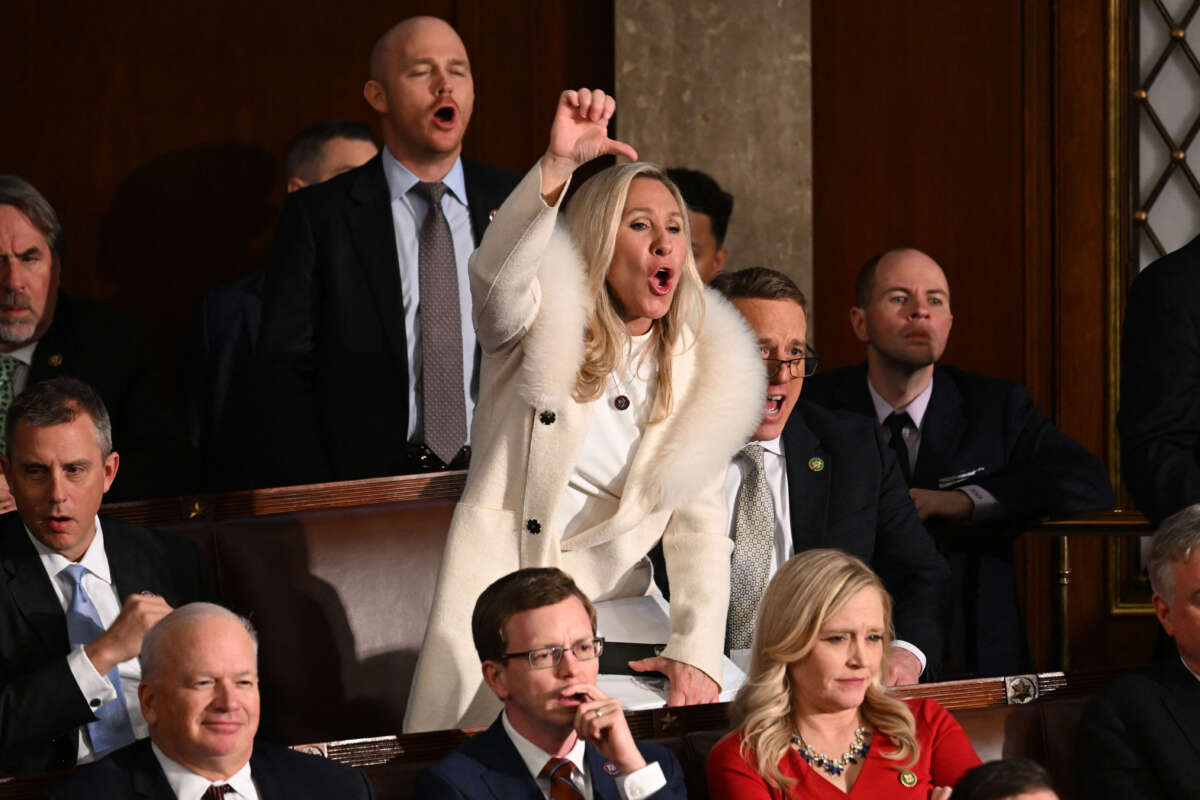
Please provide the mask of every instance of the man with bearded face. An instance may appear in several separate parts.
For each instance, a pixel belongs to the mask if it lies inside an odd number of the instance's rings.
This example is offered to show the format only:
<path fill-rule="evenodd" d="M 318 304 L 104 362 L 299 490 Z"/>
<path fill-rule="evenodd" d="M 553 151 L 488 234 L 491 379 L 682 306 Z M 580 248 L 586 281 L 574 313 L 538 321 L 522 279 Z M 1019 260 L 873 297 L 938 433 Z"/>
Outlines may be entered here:
<path fill-rule="evenodd" d="M 871 259 L 860 269 L 850 321 L 856 335 L 867 347 L 867 363 L 809 377 L 803 388 L 803 398 L 831 408 L 849 410 L 875 417 L 897 457 L 918 513 L 947 556 L 952 568 L 950 648 L 948 662 L 965 674 L 1012 674 L 1033 669 L 1016 596 L 1011 539 L 1036 518 L 1113 507 L 1114 499 L 1102 462 L 1048 421 L 1021 385 L 940 365 L 953 321 L 948 282 L 937 262 L 918 250 L 899 248 Z"/>
<path fill-rule="evenodd" d="M 0 427 L 12 399 L 28 385 L 61 375 L 79 378 L 96 388 L 111 413 L 115 442 L 128 463 L 110 492 L 108 500 L 134 499 L 170 493 L 172 487 L 162 481 L 172 473 L 164 468 L 169 426 L 150 376 L 149 337 L 138 323 L 104 306 L 68 295 L 59 290 L 63 259 L 64 233 L 52 205 L 30 184 L 17 176 L 0 175 Z M 0 494 L 0 512 L 14 508 L 5 483 Z"/>

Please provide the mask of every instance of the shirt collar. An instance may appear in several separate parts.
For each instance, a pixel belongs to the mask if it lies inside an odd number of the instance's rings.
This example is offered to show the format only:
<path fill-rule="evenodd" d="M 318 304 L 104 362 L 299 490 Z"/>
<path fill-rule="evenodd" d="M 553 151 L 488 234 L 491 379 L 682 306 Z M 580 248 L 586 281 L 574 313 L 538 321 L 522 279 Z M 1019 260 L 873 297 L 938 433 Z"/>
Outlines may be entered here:
<path fill-rule="evenodd" d="M 503 727 L 533 778 L 536 780 L 547 763 L 553 756 L 528 740 L 515 730 L 507 715 L 507 710 L 501 714 Z M 583 739 L 577 736 L 574 747 L 566 754 L 566 758 L 572 762 L 574 771 L 581 777 L 585 776 L 585 744 Z"/>
<path fill-rule="evenodd" d="M 89 572 L 107 584 L 112 585 L 111 572 L 107 558 L 102 528 L 98 515 L 94 519 L 96 531 L 94 539 L 79 562 Z M 36 550 L 45 570 L 51 577 L 55 577 L 72 562 L 40 541 L 25 526 L 25 531 Z"/>
<path fill-rule="evenodd" d="M 16 359 L 26 366 L 32 365 L 33 355 L 38 342 L 36 340 L 5 354 Z"/>
<path fill-rule="evenodd" d="M 1180 658 L 1183 665 L 1187 671 L 1193 675 L 1193 677 L 1200 681 L 1200 674 L 1194 672 L 1188 664 L 1183 658 L 1182 654 L 1180 654 Z"/>
<path fill-rule="evenodd" d="M 166 755 L 156 744 L 152 742 L 152 750 L 178 800 L 200 800 L 210 785 L 223 783 L 231 785 L 240 797 L 249 798 L 258 798 L 258 794 L 252 780 L 249 760 L 236 772 L 224 780 L 214 781 L 196 774 Z"/>
<path fill-rule="evenodd" d="M 920 428 L 931 397 L 933 382 L 932 378 L 923 391 L 919 394 L 903 409 L 897 409 L 890 405 L 876 390 L 868 377 L 867 386 L 876 412 L 877 420 L 880 424 L 892 413 L 896 411 L 906 411 L 916 428 Z"/>
<path fill-rule="evenodd" d="M 778 456 L 782 456 L 783 454 L 781 442 L 781 435 L 769 440 L 764 440 L 756 442 L 758 444 L 762 447 L 765 452 Z"/>
<path fill-rule="evenodd" d="M 393 156 L 385 145 L 382 151 L 382 160 L 390 195 L 393 199 L 404 198 L 421 179 L 419 178 Z M 441 180 L 447 187 L 452 195 L 464 206 L 468 205 L 462 161 L 460 156 L 454 163 L 451 169 Z"/>

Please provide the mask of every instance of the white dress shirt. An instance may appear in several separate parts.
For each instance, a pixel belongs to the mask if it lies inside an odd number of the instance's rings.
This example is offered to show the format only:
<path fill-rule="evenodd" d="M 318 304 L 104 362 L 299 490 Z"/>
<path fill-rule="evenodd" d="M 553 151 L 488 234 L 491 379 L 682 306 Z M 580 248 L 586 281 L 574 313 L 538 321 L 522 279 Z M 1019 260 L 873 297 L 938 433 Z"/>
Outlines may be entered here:
<path fill-rule="evenodd" d="M 648 797 L 667 785 L 666 779 L 658 762 L 651 762 L 644 767 L 628 774 L 613 776 L 620 796 L 626 800 L 637 800 Z M 525 738 L 512 727 L 505 710 L 502 714 L 502 725 L 528 770 L 545 797 L 550 798 L 550 780 L 538 776 L 552 756 Z M 587 770 L 584 739 L 577 737 L 574 747 L 565 756 L 572 764 L 571 779 L 585 800 L 591 800 L 594 796 L 592 782 Z"/>
<path fill-rule="evenodd" d="M 167 756 L 157 745 L 152 743 L 152 751 L 162 769 L 170 786 L 178 800 L 202 800 L 203 795 L 211 785 L 228 784 L 234 791 L 225 793 L 225 798 L 237 800 L 261 800 L 252 778 L 249 760 L 236 772 L 225 780 L 214 781 L 196 774 Z"/>
<path fill-rule="evenodd" d="M 757 442 L 763 449 L 764 470 L 767 485 L 770 492 L 775 514 L 774 541 L 768 573 L 773 576 L 780 566 L 795 554 L 790 519 L 790 506 L 785 455 L 783 451 L 780 436 L 770 440 Z M 749 466 L 745 458 L 738 456 L 733 459 L 728 467 L 724 486 L 726 503 L 729 515 L 728 530 L 731 539 L 736 539 L 734 530 L 737 494 Z M 730 657 L 744 672 L 749 670 L 750 648 L 730 651 Z M 916 646 L 906 641 L 895 639 L 891 644 L 912 652 L 919 659 L 922 672 L 926 664 L 925 654 Z"/>
<path fill-rule="evenodd" d="M 416 443 L 424 442 L 422 397 L 420 380 L 422 373 L 419 277 L 419 233 L 429 209 L 427 200 L 409 191 L 421 180 L 393 157 L 385 145 L 381 155 L 389 191 L 400 277 L 409 371 L 409 394 L 408 441 Z M 442 181 L 449 188 L 440 202 L 451 231 L 456 260 L 462 335 L 464 396 L 466 401 L 468 439 L 478 391 L 478 365 L 475 360 L 476 338 L 472 317 L 472 305 L 467 268 L 470 255 L 475 248 L 468 205 L 462 161 L 458 159 Z"/>
<path fill-rule="evenodd" d="M 875 390 L 868 377 L 867 386 L 876 412 L 877 420 L 882 426 L 885 419 L 893 412 L 903 411 L 908 413 L 913 425 L 906 425 L 901 432 L 907 449 L 910 475 L 914 472 L 921 440 L 921 427 L 932 395 L 933 381 L 903 409 L 894 408 Z M 974 504 L 970 521 L 976 523 L 984 523 L 1002 516 L 1003 508 L 989 491 L 975 484 L 953 487 L 962 491 L 970 497 Z M 884 437 L 890 442 L 891 432 L 885 425 L 884 430 Z"/>
<path fill-rule="evenodd" d="M 113 582 L 104 544 L 102 527 L 97 516 L 95 538 L 79 562 L 87 571 L 80 580 L 107 631 L 120 613 L 121 603 L 118 588 Z M 91 704 L 97 700 L 102 704 L 115 700 L 118 694 L 105 675 L 99 673 L 84 651 L 84 645 L 77 645 L 67 657 L 68 665 L 84 698 Z M 124 699 L 135 739 L 147 737 L 147 725 L 142 715 L 137 690 L 141 676 L 139 664 L 136 657 L 118 664 Z M 69 605 L 69 580 L 60 574 L 71 562 L 36 539 L 26 527 L 26 532 L 37 552 L 64 613 Z M 86 725 L 80 726 L 78 735 L 77 762 L 83 764 L 95 759 Z"/>

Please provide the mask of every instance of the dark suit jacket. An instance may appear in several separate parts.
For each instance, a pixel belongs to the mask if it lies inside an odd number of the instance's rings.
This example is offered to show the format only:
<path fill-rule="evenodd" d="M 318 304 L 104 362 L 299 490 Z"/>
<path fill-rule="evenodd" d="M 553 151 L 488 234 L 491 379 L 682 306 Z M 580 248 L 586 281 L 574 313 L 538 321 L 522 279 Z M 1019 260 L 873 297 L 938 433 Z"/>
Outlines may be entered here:
<path fill-rule="evenodd" d="M 258 354 L 260 415 L 268 436 L 264 453 L 267 470 L 259 485 L 276 485 L 373 477 L 414 471 L 407 456 L 409 377 L 400 278 L 390 200 L 381 155 L 361 167 L 288 196 L 268 262 Z M 463 159 L 472 228 L 478 243 L 490 217 L 520 179 L 517 175 Z"/>
<path fill-rule="evenodd" d="M 76 760 L 77 728 L 96 719 L 67 666 L 66 655 L 70 652 L 64 612 L 16 511 L 0 516 L 0 770 L 10 772 L 45 772 L 72 766 Z M 215 590 L 205 557 L 193 542 L 171 535 L 141 528 L 110 518 L 102 518 L 106 552 L 115 584 L 122 598 L 145 589 L 162 595 L 171 606 L 215 597 Z"/>
<path fill-rule="evenodd" d="M 362 771 L 319 756 L 304 754 L 256 739 L 250 761 L 251 774 L 262 800 L 287 800 L 311 798 L 315 800 L 369 800 L 375 796 L 372 785 Z M 95 798 L 119 798 L 155 800 L 177 800 L 151 748 L 150 740 L 143 739 L 117 751 L 95 763 L 84 766 L 60 782 L 43 791 L 38 797 L 48 800 L 91 800 Z"/>
<path fill-rule="evenodd" d="M 1095 800 L 1192 800 L 1200 794 L 1200 683 L 1185 667 L 1172 647 L 1171 653 L 1149 666 L 1118 679 L 1089 702 L 1079 726 L 1079 747 L 1077 760 L 1080 796 Z"/>
<path fill-rule="evenodd" d="M 1150 265 L 1135 280 L 1128 293 L 1121 345 L 1122 364 L 1121 405 L 1117 420 L 1121 437 L 1122 473 L 1136 504 L 1155 526 L 1172 513 L 1200 500 L 1200 236 L 1181 248 Z"/>
<path fill-rule="evenodd" d="M 931 522 L 927 526 L 947 554 L 952 568 L 950 657 L 956 669 L 965 673 L 1010 674 L 1033 668 L 1019 612 L 1012 563 L 1011 536 L 1037 517 L 1113 507 L 1114 496 L 1101 461 L 1055 427 L 1037 408 L 1023 387 L 1010 382 L 939 365 L 934 372 L 932 395 L 923 420 L 920 447 L 910 486 L 938 490 L 938 480 L 981 467 L 985 470 L 967 481 L 988 490 L 1003 507 L 1003 517 L 990 534 Z M 837 369 L 805 380 L 802 397 L 830 408 L 843 409 L 875 418 L 875 411 L 867 388 L 866 365 Z"/>
<path fill-rule="evenodd" d="M 114 446 L 121 456 L 120 471 L 106 499 L 116 501 L 161 496 L 182 491 L 190 474 L 179 466 L 183 456 L 182 438 L 175 433 L 179 426 L 151 375 L 152 361 L 148 345 L 150 339 L 146 328 L 135 320 L 101 304 L 59 293 L 52 323 L 35 348 L 27 385 L 58 376 L 77 377 L 94 387 L 104 401 L 112 422 Z"/>
<path fill-rule="evenodd" d="M 895 602 L 893 616 L 897 636 L 921 648 L 927 658 L 926 677 L 936 679 L 945 639 L 941 609 L 951 570 L 919 520 L 891 449 L 885 444 L 878 426 L 856 414 L 830 411 L 800 399 L 793 410 L 781 437 L 787 468 L 790 519 L 795 552 L 824 547 L 839 548 L 866 561 L 879 573 Z M 814 469 L 813 458 L 820 458 L 820 469 Z"/>
<path fill-rule="evenodd" d="M 205 295 L 188 339 L 182 401 L 187 411 L 188 438 L 200 464 L 205 488 L 211 492 L 254 488 L 256 476 L 253 466 L 258 460 L 249 450 L 260 426 L 253 401 L 255 366 L 254 356 L 260 330 L 265 270 L 258 271 L 211 290 Z"/>
<path fill-rule="evenodd" d="M 413 797 L 436 800 L 544 800 L 544 797 L 498 718 L 487 730 L 469 739 L 454 752 L 420 773 L 414 786 Z M 648 763 L 655 761 L 659 763 L 667 782 L 665 787 L 651 796 L 657 800 L 681 799 L 687 797 L 682 769 L 675 755 L 659 745 L 639 742 L 637 746 Z M 585 760 L 596 800 L 621 800 L 614 779 L 603 768 L 605 761 L 598 751 L 589 744 L 585 750 Z"/>

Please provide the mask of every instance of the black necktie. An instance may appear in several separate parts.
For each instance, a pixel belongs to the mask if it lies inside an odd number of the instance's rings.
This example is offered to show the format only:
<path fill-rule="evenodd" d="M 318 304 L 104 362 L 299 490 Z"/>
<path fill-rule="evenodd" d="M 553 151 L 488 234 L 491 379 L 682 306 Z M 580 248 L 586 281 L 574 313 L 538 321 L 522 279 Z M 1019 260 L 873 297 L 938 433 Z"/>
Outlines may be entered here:
<path fill-rule="evenodd" d="M 236 791 L 233 787 L 228 784 L 211 784 L 200 800 L 221 800 L 228 793 L 235 793 Z"/>
<path fill-rule="evenodd" d="M 893 412 L 885 419 L 883 424 L 891 432 L 889 445 L 896 455 L 906 485 L 911 485 L 911 476 L 909 454 L 908 449 L 902 434 L 904 428 L 912 423 L 910 416 L 905 412 Z"/>

